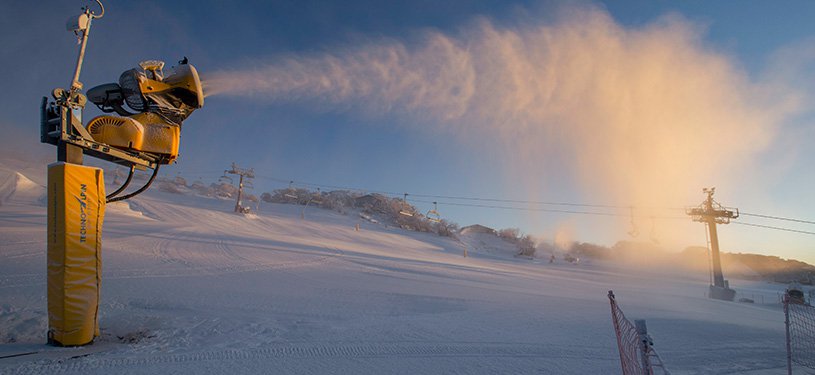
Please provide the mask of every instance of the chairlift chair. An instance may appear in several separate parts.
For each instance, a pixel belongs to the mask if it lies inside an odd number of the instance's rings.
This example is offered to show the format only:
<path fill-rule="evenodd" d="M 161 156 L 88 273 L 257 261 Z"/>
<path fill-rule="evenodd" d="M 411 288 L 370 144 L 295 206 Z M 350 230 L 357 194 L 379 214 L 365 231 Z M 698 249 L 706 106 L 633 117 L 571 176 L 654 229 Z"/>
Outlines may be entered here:
<path fill-rule="evenodd" d="M 317 192 L 316 195 L 313 195 L 311 201 L 312 202 L 317 205 L 321 205 L 323 203 L 322 201 L 322 197 L 321 192 L 319 188 L 317 188 Z"/>
<path fill-rule="evenodd" d="M 399 214 L 410 217 L 414 216 L 413 212 L 411 211 L 408 204 L 407 203 L 406 199 L 408 195 L 408 193 L 404 193 L 404 195 L 401 210 L 400 208 Z"/>
<path fill-rule="evenodd" d="M 284 196 L 293 199 L 298 199 L 298 197 L 295 193 L 294 195 L 294 190 L 292 187 L 293 181 L 290 181 L 289 186 Z"/>
<path fill-rule="evenodd" d="M 437 210 L 437 202 L 434 201 L 433 204 L 434 204 L 434 208 L 433 209 L 428 211 L 426 215 L 427 220 L 428 220 L 435 223 L 440 223 L 441 221 L 441 217 L 438 211 Z"/>

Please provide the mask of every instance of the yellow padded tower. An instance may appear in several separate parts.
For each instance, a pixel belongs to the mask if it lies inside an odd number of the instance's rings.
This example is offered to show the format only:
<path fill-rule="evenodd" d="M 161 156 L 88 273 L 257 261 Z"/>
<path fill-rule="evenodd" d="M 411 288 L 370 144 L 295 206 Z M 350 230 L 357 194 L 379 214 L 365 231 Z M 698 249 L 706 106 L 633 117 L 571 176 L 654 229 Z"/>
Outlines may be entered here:
<path fill-rule="evenodd" d="M 73 164 L 58 162 L 48 166 L 47 278 L 48 312 L 49 322 L 48 343 L 64 346 L 73 346 L 89 344 L 99 335 L 98 310 L 101 276 L 101 232 L 105 207 L 105 193 L 102 169 Z"/>

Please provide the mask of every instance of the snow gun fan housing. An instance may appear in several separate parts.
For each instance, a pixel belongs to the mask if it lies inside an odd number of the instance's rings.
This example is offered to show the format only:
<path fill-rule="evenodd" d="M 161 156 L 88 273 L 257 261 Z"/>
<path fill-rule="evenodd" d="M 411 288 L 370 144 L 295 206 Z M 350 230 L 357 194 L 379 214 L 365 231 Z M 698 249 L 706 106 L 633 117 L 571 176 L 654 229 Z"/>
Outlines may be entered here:
<path fill-rule="evenodd" d="M 163 69 L 164 63 L 160 61 L 147 61 L 140 63 L 140 68 L 126 71 L 119 77 L 119 83 L 104 84 L 90 89 L 87 95 L 88 99 L 106 113 L 115 113 L 124 117 L 105 115 L 94 118 L 86 126 L 94 140 L 117 148 L 153 154 L 158 157 L 158 164 L 169 164 L 177 158 L 178 154 L 181 124 L 195 110 L 203 106 L 204 96 L 199 75 L 194 66 L 187 64 L 185 59 L 168 76 L 164 77 Z M 125 109 L 125 104 L 135 113 Z"/>

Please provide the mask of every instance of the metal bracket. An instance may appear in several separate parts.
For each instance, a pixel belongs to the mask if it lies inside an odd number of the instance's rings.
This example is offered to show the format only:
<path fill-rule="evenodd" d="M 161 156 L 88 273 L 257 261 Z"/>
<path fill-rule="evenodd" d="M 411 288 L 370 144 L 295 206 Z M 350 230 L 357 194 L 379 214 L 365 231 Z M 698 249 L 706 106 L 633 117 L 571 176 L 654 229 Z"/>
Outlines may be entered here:
<path fill-rule="evenodd" d="M 140 170 L 155 169 L 161 160 L 160 157 L 145 153 L 122 150 L 96 141 L 82 125 L 81 120 L 77 118 L 71 113 L 71 109 L 67 102 L 58 97 L 56 102 L 48 102 L 47 98 L 43 97 L 41 108 L 41 142 L 57 145 L 71 145 L 81 148 L 84 154 L 129 167 L 131 165 Z"/>

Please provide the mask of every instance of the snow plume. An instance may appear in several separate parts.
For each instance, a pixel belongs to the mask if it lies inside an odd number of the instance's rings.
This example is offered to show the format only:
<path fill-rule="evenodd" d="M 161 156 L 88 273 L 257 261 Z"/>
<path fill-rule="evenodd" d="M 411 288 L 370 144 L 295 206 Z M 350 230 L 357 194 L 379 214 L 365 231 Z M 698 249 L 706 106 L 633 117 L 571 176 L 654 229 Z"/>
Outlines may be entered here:
<path fill-rule="evenodd" d="M 639 206 L 685 205 L 701 201 L 700 187 L 722 186 L 749 167 L 758 153 L 769 145 L 780 123 L 797 105 L 792 94 L 778 95 L 777 86 L 751 80 L 729 56 L 704 45 L 697 26 L 677 16 L 666 16 L 644 27 L 628 28 L 617 24 L 606 12 L 592 7 L 567 10 L 554 24 L 500 27 L 487 20 L 479 20 L 455 35 L 428 32 L 420 43 L 408 44 L 390 40 L 374 42 L 332 53 L 282 58 L 250 68 L 216 72 L 205 79 L 209 95 L 243 96 L 260 101 L 305 101 L 323 104 L 335 109 L 359 111 L 376 115 L 406 116 L 411 122 L 461 137 L 465 141 L 489 139 L 497 144 L 514 179 L 527 182 L 531 197 L 540 198 L 546 188 L 567 178 L 578 183 L 587 201 Z"/>
<path fill-rule="evenodd" d="M 453 121 L 463 118 L 469 110 L 475 89 L 476 73 L 472 55 L 460 42 L 440 34 L 434 33 L 427 36 L 424 45 L 411 49 L 400 43 L 375 44 L 343 52 L 338 55 L 330 54 L 306 57 L 294 56 L 246 70 L 217 72 L 207 77 L 205 83 L 207 96 L 223 94 L 255 97 L 259 99 L 286 100 L 315 99 L 324 100 L 334 104 L 364 104 L 366 110 L 378 113 L 394 111 L 415 112 L 431 112 L 434 119 Z"/>

